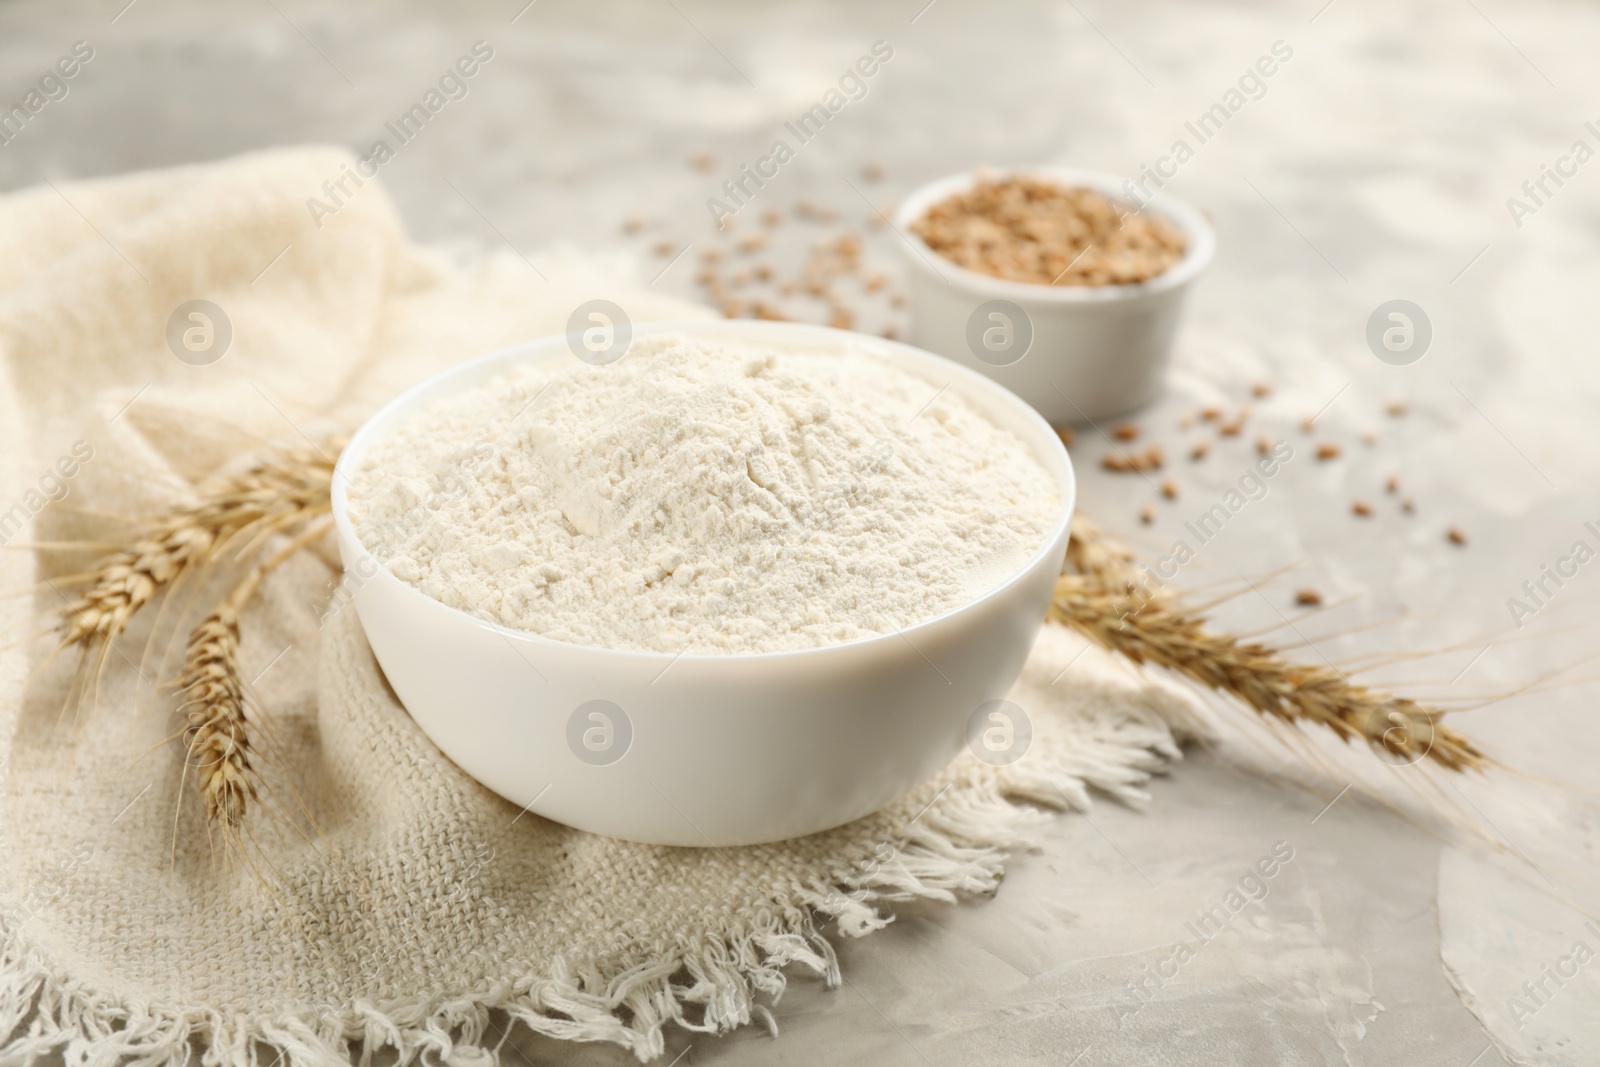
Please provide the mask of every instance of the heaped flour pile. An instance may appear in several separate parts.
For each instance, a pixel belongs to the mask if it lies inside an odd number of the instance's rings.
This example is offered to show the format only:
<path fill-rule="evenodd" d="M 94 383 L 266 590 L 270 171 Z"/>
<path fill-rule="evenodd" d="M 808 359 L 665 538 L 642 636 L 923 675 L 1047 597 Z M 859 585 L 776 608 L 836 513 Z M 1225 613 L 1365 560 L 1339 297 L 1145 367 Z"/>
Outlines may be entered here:
<path fill-rule="evenodd" d="M 1023 443 L 958 398 L 863 351 L 763 349 L 744 343 L 661 334 L 637 338 L 625 358 L 608 366 L 525 367 L 438 403 L 374 446 L 349 495 L 358 538 L 398 577 L 439 601 L 495 622 L 568 642 L 622 649 L 713 654 L 800 649 L 893 632 L 958 606 L 1001 581 L 1043 545 L 1060 507 L 1053 481 Z"/>

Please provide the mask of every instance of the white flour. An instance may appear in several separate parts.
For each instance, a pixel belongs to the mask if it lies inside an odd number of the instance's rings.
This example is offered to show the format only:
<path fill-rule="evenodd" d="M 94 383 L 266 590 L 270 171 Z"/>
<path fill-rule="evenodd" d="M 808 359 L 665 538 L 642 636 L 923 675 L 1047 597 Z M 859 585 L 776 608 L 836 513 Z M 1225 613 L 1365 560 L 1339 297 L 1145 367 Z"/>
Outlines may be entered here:
<path fill-rule="evenodd" d="M 1024 444 L 954 395 L 863 352 L 776 351 L 673 334 L 638 337 L 625 359 L 608 366 L 558 364 L 553 372 L 526 367 L 437 403 L 373 448 L 350 493 L 352 519 L 361 542 L 397 576 L 439 601 L 497 623 L 580 644 L 663 652 L 746 653 L 815 647 L 891 632 L 954 608 L 1003 580 L 1043 544 L 1060 505 L 1052 480 Z"/>

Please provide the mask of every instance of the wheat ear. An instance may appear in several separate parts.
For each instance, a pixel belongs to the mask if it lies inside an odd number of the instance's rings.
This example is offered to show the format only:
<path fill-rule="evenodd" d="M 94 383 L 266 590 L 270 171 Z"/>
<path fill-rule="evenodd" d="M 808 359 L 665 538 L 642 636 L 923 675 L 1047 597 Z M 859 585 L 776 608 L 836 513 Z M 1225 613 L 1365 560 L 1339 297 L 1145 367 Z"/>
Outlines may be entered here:
<path fill-rule="evenodd" d="M 194 504 L 179 508 L 148 526 L 144 537 L 128 548 L 103 557 L 92 566 L 86 588 L 62 611 L 60 648 L 113 640 L 126 629 L 132 617 L 162 589 L 227 545 L 242 540 L 248 548 L 275 532 L 287 530 L 328 509 L 333 463 L 321 449 L 305 448 L 270 452 L 246 470 L 227 479 Z M 327 450 L 336 457 L 341 441 L 333 441 Z"/>
<path fill-rule="evenodd" d="M 186 723 L 184 734 L 187 764 L 196 768 L 198 790 L 205 797 L 208 820 L 221 828 L 226 842 L 236 841 L 250 804 L 257 798 L 259 779 L 254 765 L 245 689 L 238 662 L 240 616 L 268 573 L 328 529 L 328 519 L 313 525 L 254 568 L 190 634 L 184 668 L 177 682 Z"/>
<path fill-rule="evenodd" d="M 1203 619 L 1185 610 L 1180 600 L 1162 587 L 1150 588 L 1129 552 L 1087 519 L 1075 518 L 1065 572 L 1059 577 L 1049 616 L 1140 665 L 1150 664 L 1173 670 L 1204 686 L 1231 695 L 1260 714 L 1295 725 L 1311 722 L 1329 728 L 1346 741 L 1362 740 L 1400 762 L 1413 763 L 1425 759 L 1448 770 L 1484 769 L 1491 761 L 1470 740 L 1442 723 L 1445 711 L 1358 685 L 1330 667 L 1292 663 L 1267 645 L 1210 631 Z"/>
<path fill-rule="evenodd" d="M 184 734 L 187 761 L 196 768 L 198 787 L 205 798 L 208 819 L 221 827 L 229 838 L 241 828 L 248 805 L 258 795 L 237 659 L 239 635 L 237 610 L 227 602 L 199 624 L 191 634 L 184 670 L 179 680 L 187 724 Z"/>

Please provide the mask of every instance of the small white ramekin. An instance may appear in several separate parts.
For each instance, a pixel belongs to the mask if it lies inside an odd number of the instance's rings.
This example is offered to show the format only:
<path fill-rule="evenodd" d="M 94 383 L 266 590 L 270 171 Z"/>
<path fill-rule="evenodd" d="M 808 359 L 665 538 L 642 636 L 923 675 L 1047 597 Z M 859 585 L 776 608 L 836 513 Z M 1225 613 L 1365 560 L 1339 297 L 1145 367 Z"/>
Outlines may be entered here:
<path fill-rule="evenodd" d="M 1056 167 L 1022 167 L 957 174 L 919 188 L 902 203 L 893 222 L 902 236 L 911 279 L 913 343 L 979 371 L 1017 393 L 1054 425 L 1100 419 L 1130 411 L 1150 402 L 1160 391 L 1188 289 L 1214 256 L 1215 234 L 1199 210 L 1159 191 L 1142 208 L 1173 223 L 1187 238 L 1186 254 L 1175 266 L 1144 283 L 1093 287 L 1019 283 L 970 271 L 936 254 L 911 228 L 932 205 L 971 188 L 983 177 L 1028 176 L 1068 186 L 1091 188 L 1115 199 L 1126 200 L 1122 179 L 1108 174 Z M 990 329 L 998 352 L 984 347 L 981 338 Z"/>
<path fill-rule="evenodd" d="M 339 546 L 360 622 L 392 689 L 423 731 L 463 770 L 519 807 L 584 830 L 649 843 L 695 846 L 749 845 L 822 831 L 875 811 L 942 768 L 964 746 L 979 710 L 1006 696 L 1019 675 L 1041 624 L 1063 560 L 1075 495 L 1072 465 L 1056 434 L 1034 411 L 989 379 L 915 348 L 857 334 L 789 323 L 734 321 L 636 327 L 634 335 L 668 329 L 774 348 L 833 348 L 885 360 L 928 381 L 930 397 L 946 387 L 1022 438 L 1052 478 L 1061 501 L 1047 540 L 1016 573 L 970 603 L 895 633 L 815 649 L 750 655 L 672 655 L 580 646 L 489 623 L 428 597 L 377 562 L 358 539 L 349 515 L 348 486 L 374 442 L 390 435 L 420 409 L 525 362 L 576 362 L 563 335 L 476 358 L 429 379 L 393 400 L 359 428 L 337 462 L 332 497 Z"/>

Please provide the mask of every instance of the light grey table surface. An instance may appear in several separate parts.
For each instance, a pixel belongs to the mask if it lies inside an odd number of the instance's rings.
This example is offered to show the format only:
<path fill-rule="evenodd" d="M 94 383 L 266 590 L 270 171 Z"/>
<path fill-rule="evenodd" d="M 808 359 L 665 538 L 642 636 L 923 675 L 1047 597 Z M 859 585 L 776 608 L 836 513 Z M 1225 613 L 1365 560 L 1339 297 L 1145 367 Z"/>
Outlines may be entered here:
<path fill-rule="evenodd" d="M 1575 664 L 1586 654 L 1600 581 L 1587 567 L 1520 631 L 1506 603 L 1600 518 L 1600 375 L 1593 312 L 1600 267 L 1600 163 L 1581 167 L 1517 222 L 1506 202 L 1581 139 L 1600 147 L 1583 122 L 1600 116 L 1600 11 L 1575 4 L 1476 0 L 1139 3 L 922 1 L 737 4 L 693 0 L 317 6 L 294 0 L 0 4 L 0 98 L 10 99 L 78 38 L 97 52 L 64 101 L 0 153 L 0 189 L 215 158 L 263 146 L 324 140 L 362 150 L 477 38 L 497 53 L 464 99 L 383 171 L 416 238 L 633 250 L 646 279 L 665 266 L 655 242 L 711 241 L 704 200 L 880 38 L 896 51 L 869 87 L 762 192 L 757 211 L 812 201 L 854 226 L 922 181 L 979 163 L 1061 162 L 1131 175 L 1158 158 L 1278 40 L 1294 55 L 1181 169 L 1170 189 L 1211 213 L 1221 251 L 1193 301 L 1169 394 L 1140 419 L 1176 458 L 1199 433 L 1176 424 L 1203 403 L 1237 404 L 1258 379 L 1274 383 L 1240 442 L 1223 442 L 1205 464 L 1173 458 L 1184 495 L 1143 528 L 1135 516 L 1156 494 L 1143 480 L 1097 469 L 1107 444 L 1086 427 L 1076 448 L 1086 508 L 1146 549 L 1160 550 L 1245 470 L 1256 432 L 1282 433 L 1300 448 L 1294 463 L 1202 553 L 1182 581 L 1254 580 L 1219 610 L 1240 631 L 1275 626 L 1311 660 L 1378 651 L 1449 650 L 1377 672 L 1376 679 L 1435 682 L 1434 693 L 1484 696 Z M 1324 777 L 1305 787 L 1239 767 L 1270 762 L 1238 739 L 1191 751 L 1142 814 L 1110 803 L 1053 822 L 1035 852 L 1016 856 L 998 896 L 956 907 L 908 906 L 885 932 L 839 946 L 848 984 L 835 992 L 798 979 L 774 1011 L 782 1034 L 674 1035 L 665 1062 L 702 1063 L 1404 1064 L 1595 1063 L 1596 975 L 1575 978 L 1532 1029 L 1508 1021 L 1504 992 L 1554 958 L 1528 932 L 1571 943 L 1580 922 L 1552 897 L 1592 901 L 1592 822 L 1549 791 L 1505 787 L 1454 794 L 1511 859 L 1494 866 Z M 1588 783 L 1600 732 L 1588 710 L 1595 691 L 1581 667 L 1569 679 L 1461 716 L 1458 723 L 1512 764 Z M 1186 923 L 1280 839 L 1297 851 L 1271 895 L 1129 1019 L 1127 985 L 1162 956 Z M 1402 296 L 1427 309 L 1435 339 L 1420 363 L 1390 367 L 1368 351 L 1363 330 L 1374 307 Z M 623 1052 L 518 1037 L 504 1055 L 509 1063 L 626 1063 Z M 1558 814 L 1548 841 L 1510 814 L 1525 795 Z M 895 235 L 866 228 L 868 261 L 900 277 Z M 905 327 L 904 312 L 863 297 L 863 325 Z M 1315 617 L 1294 609 L 1292 590 L 1311 585 L 1336 605 Z M 686 257 L 657 284 L 695 297 L 694 263 Z M 791 226 L 767 259 L 792 272 L 801 228 Z M 1407 518 L 1381 485 L 1393 470 L 1417 505 Z M 1326 438 L 1345 446 L 1339 461 L 1315 462 L 1310 446 Z M 1440 957 L 1443 939 L 1459 984 L 1488 1027 L 1466 1007 Z M 1355 496 L 1378 505 L 1370 520 L 1349 513 Z M 620 231 L 633 214 L 650 222 L 637 238 Z M 1465 548 L 1445 543 L 1451 524 L 1469 534 Z M 1299 420 L 1325 409 L 1312 437 Z"/>

